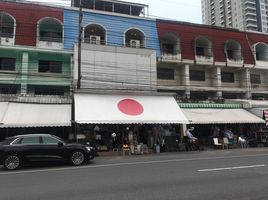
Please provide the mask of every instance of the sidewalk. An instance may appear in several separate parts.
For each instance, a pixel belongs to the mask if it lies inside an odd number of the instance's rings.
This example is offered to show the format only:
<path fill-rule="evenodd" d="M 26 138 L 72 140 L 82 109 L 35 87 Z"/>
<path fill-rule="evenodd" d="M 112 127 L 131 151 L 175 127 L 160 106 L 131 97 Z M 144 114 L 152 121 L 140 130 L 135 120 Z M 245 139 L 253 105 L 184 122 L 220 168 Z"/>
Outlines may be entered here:
<path fill-rule="evenodd" d="M 117 151 L 111 152 L 113 151 L 105 152 L 98 152 L 98 156 L 94 159 L 99 160 L 127 160 L 134 159 L 132 160 L 147 159 L 152 159 L 158 157 L 172 157 L 185 158 L 195 156 L 209 156 L 207 155 L 216 156 L 232 156 L 243 155 L 259 153 L 267 154 L 268 156 L 268 148 L 266 147 L 246 148 L 223 149 L 215 149 L 206 147 L 204 150 L 198 151 L 187 151 L 169 152 L 153 153 L 138 155 L 132 155 L 126 154 L 124 157 L 122 151 Z"/>

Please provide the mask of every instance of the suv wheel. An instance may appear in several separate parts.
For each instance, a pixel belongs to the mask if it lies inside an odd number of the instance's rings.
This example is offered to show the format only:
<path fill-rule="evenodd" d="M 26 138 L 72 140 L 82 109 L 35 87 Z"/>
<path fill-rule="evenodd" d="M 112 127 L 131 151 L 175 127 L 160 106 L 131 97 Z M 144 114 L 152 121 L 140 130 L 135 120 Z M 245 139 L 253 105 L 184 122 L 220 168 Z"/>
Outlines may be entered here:
<path fill-rule="evenodd" d="M 71 155 L 71 164 L 76 166 L 81 165 L 85 162 L 85 156 L 83 152 L 81 151 L 74 151 Z"/>
<path fill-rule="evenodd" d="M 3 163 L 5 169 L 10 170 L 15 170 L 19 168 L 20 168 L 21 164 L 21 158 L 16 154 L 11 154 L 7 156 L 6 156 Z"/>

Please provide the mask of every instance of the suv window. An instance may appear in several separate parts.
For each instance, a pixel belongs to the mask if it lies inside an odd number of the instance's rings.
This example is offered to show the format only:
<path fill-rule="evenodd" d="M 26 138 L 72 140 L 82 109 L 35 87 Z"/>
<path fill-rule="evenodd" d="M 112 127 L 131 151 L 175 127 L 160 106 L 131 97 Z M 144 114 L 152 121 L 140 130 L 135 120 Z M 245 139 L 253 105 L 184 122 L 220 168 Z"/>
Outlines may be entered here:
<path fill-rule="evenodd" d="M 60 141 L 55 138 L 47 136 L 43 136 L 42 138 L 43 142 L 43 144 L 58 144 Z"/>
<path fill-rule="evenodd" d="M 22 144 L 39 144 L 40 142 L 39 141 L 39 137 L 35 136 L 36 137 L 26 137 L 21 139 L 20 142 Z"/>

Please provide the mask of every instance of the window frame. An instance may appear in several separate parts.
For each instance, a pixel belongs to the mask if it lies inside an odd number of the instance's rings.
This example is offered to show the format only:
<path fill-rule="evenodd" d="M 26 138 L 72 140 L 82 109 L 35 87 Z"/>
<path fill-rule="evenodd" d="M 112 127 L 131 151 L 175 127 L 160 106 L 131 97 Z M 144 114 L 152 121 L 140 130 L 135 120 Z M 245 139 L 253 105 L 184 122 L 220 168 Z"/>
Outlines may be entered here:
<path fill-rule="evenodd" d="M 49 73 L 58 74 L 62 74 L 63 68 L 63 61 L 47 60 L 38 60 L 38 73 Z M 54 66 L 59 67 L 59 66 L 53 64 L 60 64 L 60 69 L 56 70 L 54 68 L 54 72 L 53 70 Z M 41 70 L 42 67 L 46 67 L 48 69 L 46 70 Z"/>
<path fill-rule="evenodd" d="M 59 142 L 63 143 L 64 142 L 59 139 L 51 136 L 41 136 L 41 144 L 46 145 L 58 145 Z M 44 141 L 45 138 L 49 138 L 54 140 L 58 142 L 56 143 L 45 143 L 45 139 Z"/>
<path fill-rule="evenodd" d="M 16 58 L 10 57 L 0 57 L 0 71 L 15 71 L 16 69 Z M 10 65 L 9 68 L 11 65 L 11 64 L 15 66 L 12 66 L 12 69 L 6 69 L 2 66 L 6 63 L 2 64 L 4 63 L 2 63 L 4 59 L 7 59 L 8 61 L 9 62 L 12 60 L 12 63 L 8 63 Z"/>
<path fill-rule="evenodd" d="M 261 84 L 261 75 L 259 74 L 250 74 L 250 83 L 253 84 Z"/>
<path fill-rule="evenodd" d="M 162 80 L 175 80 L 175 69 L 169 68 L 157 68 L 157 79 Z"/>
<path fill-rule="evenodd" d="M 19 139 L 21 140 L 17 143 L 15 144 L 28 145 L 40 145 L 41 144 L 40 137 L 41 136 L 30 136 L 28 137 L 23 137 Z M 30 138 L 37 138 L 38 139 L 38 143 L 22 143 L 24 139 L 29 139 Z"/>
<path fill-rule="evenodd" d="M 189 70 L 189 80 L 192 81 L 200 81 L 205 82 L 206 80 L 206 72 L 201 70 Z"/>
<path fill-rule="evenodd" d="M 226 83 L 234 83 L 235 81 L 235 74 L 232 72 L 221 72 L 221 82 Z M 229 78 L 228 75 L 232 75 L 232 77 L 230 76 Z"/>

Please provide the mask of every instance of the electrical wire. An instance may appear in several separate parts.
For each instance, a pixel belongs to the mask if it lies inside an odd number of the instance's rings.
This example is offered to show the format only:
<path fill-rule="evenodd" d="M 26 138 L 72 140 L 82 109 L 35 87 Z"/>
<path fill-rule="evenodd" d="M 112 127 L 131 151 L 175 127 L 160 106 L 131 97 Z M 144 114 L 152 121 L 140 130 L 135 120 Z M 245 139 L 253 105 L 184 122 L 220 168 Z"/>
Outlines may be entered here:
<path fill-rule="evenodd" d="M 153 39 L 157 39 L 159 38 L 155 38 Z M 31 37 L 30 35 L 29 37 Z M 121 35 L 120 37 L 122 37 Z M 76 30 L 76 29 L 75 28 L 75 30 Z M 114 36 L 115 36 L 115 35 L 114 34 Z"/>

